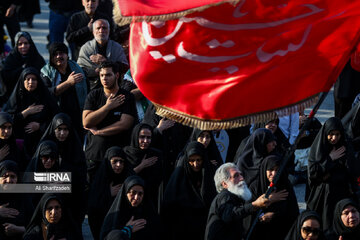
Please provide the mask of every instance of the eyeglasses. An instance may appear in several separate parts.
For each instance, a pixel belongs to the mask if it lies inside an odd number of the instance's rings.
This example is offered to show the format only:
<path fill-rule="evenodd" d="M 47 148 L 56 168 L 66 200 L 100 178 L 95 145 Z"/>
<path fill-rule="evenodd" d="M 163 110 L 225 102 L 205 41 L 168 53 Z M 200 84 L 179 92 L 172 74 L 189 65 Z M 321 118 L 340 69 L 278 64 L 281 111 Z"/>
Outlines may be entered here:
<path fill-rule="evenodd" d="M 312 233 L 314 235 L 319 235 L 321 231 L 319 228 L 303 227 L 302 228 L 303 232 L 307 235 L 308 235 Z"/>
<path fill-rule="evenodd" d="M 144 194 L 144 192 L 140 191 L 138 192 L 134 190 L 130 190 L 128 193 L 132 196 L 139 195 L 137 196 L 142 197 Z"/>

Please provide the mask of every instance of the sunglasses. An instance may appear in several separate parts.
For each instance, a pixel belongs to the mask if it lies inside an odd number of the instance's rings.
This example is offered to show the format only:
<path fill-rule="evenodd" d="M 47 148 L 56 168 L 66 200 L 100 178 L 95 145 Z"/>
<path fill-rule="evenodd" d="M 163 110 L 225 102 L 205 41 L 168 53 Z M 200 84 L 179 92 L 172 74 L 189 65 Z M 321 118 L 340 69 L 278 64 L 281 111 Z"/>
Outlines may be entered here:
<path fill-rule="evenodd" d="M 302 228 L 303 232 L 307 235 L 309 235 L 311 233 L 314 235 L 319 235 L 321 231 L 319 228 L 303 227 Z"/>

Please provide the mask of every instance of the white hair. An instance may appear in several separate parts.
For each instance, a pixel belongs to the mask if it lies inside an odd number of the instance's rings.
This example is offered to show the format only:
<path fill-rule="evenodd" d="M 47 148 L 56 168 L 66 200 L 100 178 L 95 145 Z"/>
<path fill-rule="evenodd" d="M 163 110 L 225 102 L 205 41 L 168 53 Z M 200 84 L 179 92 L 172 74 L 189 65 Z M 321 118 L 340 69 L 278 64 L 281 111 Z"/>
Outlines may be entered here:
<path fill-rule="evenodd" d="M 217 191 L 220 192 L 225 188 L 222 185 L 223 182 L 226 182 L 231 178 L 229 170 L 231 169 L 235 169 L 238 170 L 237 166 L 233 163 L 224 163 L 217 169 L 215 174 L 214 176 L 214 180 L 216 188 Z"/>

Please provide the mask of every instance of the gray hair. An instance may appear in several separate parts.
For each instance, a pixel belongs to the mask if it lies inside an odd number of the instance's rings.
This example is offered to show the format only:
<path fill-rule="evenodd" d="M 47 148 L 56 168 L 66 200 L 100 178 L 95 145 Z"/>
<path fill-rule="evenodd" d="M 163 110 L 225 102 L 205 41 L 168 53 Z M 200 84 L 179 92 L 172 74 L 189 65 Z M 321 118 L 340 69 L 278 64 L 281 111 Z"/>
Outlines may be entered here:
<path fill-rule="evenodd" d="M 110 24 L 108 20 L 104 19 L 98 19 L 94 21 L 92 25 L 92 32 L 94 30 L 94 26 L 96 22 L 102 22 L 106 23 L 107 26 L 110 32 Z"/>
<path fill-rule="evenodd" d="M 233 163 L 224 163 L 217 169 L 215 174 L 214 176 L 214 180 L 217 192 L 221 192 L 224 188 L 222 185 L 222 182 L 227 182 L 230 178 L 231 177 L 229 171 L 231 169 L 238 169 L 236 165 Z"/>

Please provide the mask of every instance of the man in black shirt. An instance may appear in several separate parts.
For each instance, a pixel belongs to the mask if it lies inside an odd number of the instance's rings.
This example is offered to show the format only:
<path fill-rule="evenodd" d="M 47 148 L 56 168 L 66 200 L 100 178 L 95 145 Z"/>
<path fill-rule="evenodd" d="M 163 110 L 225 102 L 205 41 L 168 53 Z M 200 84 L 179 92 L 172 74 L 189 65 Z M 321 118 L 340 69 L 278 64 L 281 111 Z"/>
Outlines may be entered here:
<path fill-rule="evenodd" d="M 91 91 L 87 97 L 84 108 L 83 115 L 83 124 L 86 129 L 89 130 L 87 136 L 87 143 L 85 151 L 85 155 L 88 162 L 88 173 L 90 182 L 93 175 L 103 159 L 105 152 L 109 147 L 117 145 L 118 146 L 123 147 L 129 144 L 130 138 L 130 133 L 136 118 L 136 113 L 134 97 L 127 91 L 119 88 L 118 81 L 119 75 L 117 66 L 114 64 L 106 61 L 100 64 L 99 70 L 100 80 L 103 87 Z"/>
<path fill-rule="evenodd" d="M 87 88 L 85 75 L 80 66 L 74 61 L 68 59 L 68 49 L 66 45 L 62 43 L 55 43 L 57 42 L 51 44 L 49 48 L 50 60 L 41 70 L 41 77 L 51 93 L 57 98 L 61 111 L 68 114 L 70 116 L 74 126 L 82 141 L 83 139 L 84 133 L 81 116 L 87 94 Z"/>

